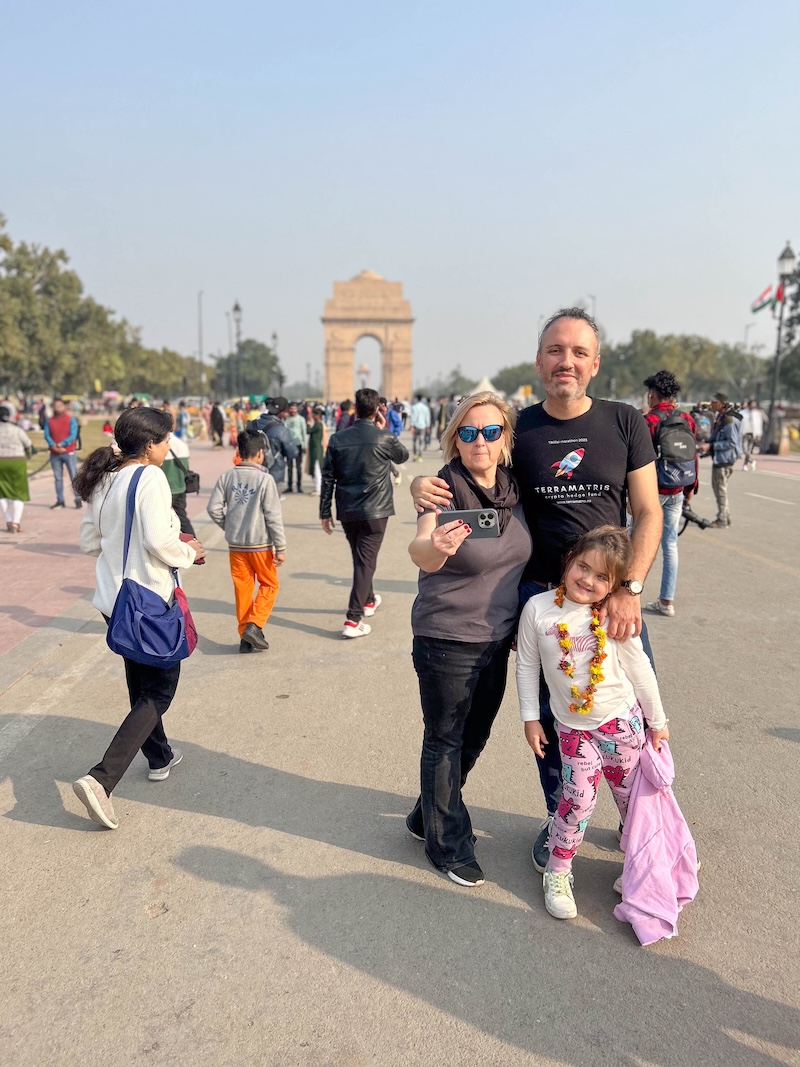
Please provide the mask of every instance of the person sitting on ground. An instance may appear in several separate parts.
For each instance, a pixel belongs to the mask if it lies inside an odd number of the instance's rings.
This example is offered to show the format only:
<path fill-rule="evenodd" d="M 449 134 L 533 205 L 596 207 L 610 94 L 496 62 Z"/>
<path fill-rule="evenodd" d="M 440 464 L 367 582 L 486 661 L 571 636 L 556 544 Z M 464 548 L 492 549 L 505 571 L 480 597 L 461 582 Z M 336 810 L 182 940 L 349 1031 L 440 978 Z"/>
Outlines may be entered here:
<path fill-rule="evenodd" d="M 487 741 L 504 696 L 508 661 L 518 616 L 518 585 L 531 554 L 531 540 L 519 500 L 517 485 L 509 468 L 515 414 L 507 403 L 492 392 L 481 392 L 463 399 L 440 439 L 446 465 L 439 473 L 452 494 L 452 501 L 441 510 L 425 510 L 418 518 L 416 535 L 409 547 L 410 557 L 420 567 L 419 592 L 412 609 L 413 663 L 418 676 L 424 726 L 419 797 L 405 824 L 413 836 L 425 842 L 426 855 L 432 864 L 460 886 L 481 886 L 485 877 L 475 857 L 473 829 L 462 794 L 464 784 Z M 460 509 L 495 509 L 498 537 L 475 538 L 470 524 L 458 518 L 437 526 L 437 516 Z"/>
<path fill-rule="evenodd" d="M 561 586 L 530 597 L 522 612 L 517 639 L 516 679 L 526 739 L 537 757 L 542 759 L 548 738 L 540 720 L 540 668 L 548 686 L 562 762 L 562 794 L 552 822 L 548 844 L 549 859 L 542 878 L 546 910 L 557 919 L 575 918 L 578 914 L 573 895 L 572 863 L 593 811 L 601 778 L 607 778 L 623 824 L 626 818 L 628 802 L 645 737 L 643 718 L 650 729 L 653 747 L 657 752 L 669 733 L 655 675 L 639 636 L 620 642 L 608 637 L 599 620 L 602 605 L 629 573 L 633 551 L 625 529 L 606 524 L 581 536 L 565 558 Z"/>
<path fill-rule="evenodd" d="M 264 451 L 268 446 L 263 432 L 243 431 L 238 434 L 239 464 L 221 475 L 212 491 L 207 510 L 212 520 L 224 530 L 229 549 L 231 575 L 233 580 L 240 642 L 239 653 L 259 652 L 270 648 L 262 630 L 273 608 L 279 587 L 276 568 L 284 564 L 286 548 L 283 522 L 278 491 L 274 480 L 264 467 Z"/>

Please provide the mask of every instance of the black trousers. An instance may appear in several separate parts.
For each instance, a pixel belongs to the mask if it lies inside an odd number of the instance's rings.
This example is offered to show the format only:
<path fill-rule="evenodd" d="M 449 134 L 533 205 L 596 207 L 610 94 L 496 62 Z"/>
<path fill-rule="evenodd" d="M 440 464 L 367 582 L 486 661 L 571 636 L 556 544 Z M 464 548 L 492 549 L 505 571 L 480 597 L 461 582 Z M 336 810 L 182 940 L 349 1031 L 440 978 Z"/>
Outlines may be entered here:
<path fill-rule="evenodd" d="M 171 762 L 173 754 L 162 725 L 162 717 L 169 707 L 175 695 L 180 675 L 180 663 L 168 669 L 161 669 L 124 659 L 126 677 L 131 705 L 131 710 L 116 733 L 101 761 L 88 772 L 111 794 L 141 748 L 152 770 L 162 768 Z"/>
<path fill-rule="evenodd" d="M 374 601 L 373 580 L 376 568 L 378 554 L 385 534 L 388 518 L 341 522 L 351 550 L 354 568 L 353 583 L 347 615 L 347 620 L 358 623 L 363 617 L 364 604 Z"/>
<path fill-rule="evenodd" d="M 474 860 L 474 837 L 469 813 L 462 796 L 462 789 L 487 741 L 504 696 L 512 635 L 500 640 L 474 643 L 415 636 L 413 640 L 413 663 L 418 676 L 424 725 L 421 765 L 421 794 L 406 821 L 410 830 L 425 838 L 427 858 L 440 870 L 449 870 Z"/>
<path fill-rule="evenodd" d="M 287 476 L 288 490 L 291 491 L 293 484 L 293 475 L 296 468 L 296 482 L 298 491 L 301 490 L 303 467 L 303 462 L 305 450 L 298 446 L 296 458 L 287 460 Z"/>
<path fill-rule="evenodd" d="M 172 507 L 179 518 L 180 524 L 181 532 L 190 534 L 192 537 L 196 537 L 194 529 L 186 513 L 186 491 L 172 494 Z"/>

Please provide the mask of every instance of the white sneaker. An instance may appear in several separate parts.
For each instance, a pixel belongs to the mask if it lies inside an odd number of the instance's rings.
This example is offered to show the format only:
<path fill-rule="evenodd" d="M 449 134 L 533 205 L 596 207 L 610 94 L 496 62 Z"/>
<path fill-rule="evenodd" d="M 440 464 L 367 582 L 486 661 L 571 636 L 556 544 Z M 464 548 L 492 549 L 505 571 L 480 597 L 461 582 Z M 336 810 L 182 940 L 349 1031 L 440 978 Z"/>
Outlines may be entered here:
<path fill-rule="evenodd" d="M 166 780 L 169 776 L 171 769 L 182 761 L 183 755 L 181 750 L 173 747 L 173 756 L 170 762 L 165 767 L 156 769 L 149 769 L 148 778 L 151 781 L 161 781 Z"/>
<path fill-rule="evenodd" d="M 577 909 L 572 890 L 574 877 L 571 871 L 561 873 L 545 871 L 543 878 L 543 885 L 545 897 L 545 907 L 552 916 L 559 919 L 568 919 L 577 917 Z"/>
<path fill-rule="evenodd" d="M 382 602 L 382 598 L 379 594 L 375 594 L 373 601 L 364 605 L 364 617 L 372 617 Z"/>
<path fill-rule="evenodd" d="M 348 620 L 345 624 L 342 633 L 342 638 L 356 638 L 368 635 L 371 631 L 370 625 L 362 621 L 358 623 L 353 622 Z"/>
<path fill-rule="evenodd" d="M 675 616 L 675 609 L 673 604 L 666 605 L 659 599 L 644 605 L 642 610 L 651 613 L 671 617 Z"/>

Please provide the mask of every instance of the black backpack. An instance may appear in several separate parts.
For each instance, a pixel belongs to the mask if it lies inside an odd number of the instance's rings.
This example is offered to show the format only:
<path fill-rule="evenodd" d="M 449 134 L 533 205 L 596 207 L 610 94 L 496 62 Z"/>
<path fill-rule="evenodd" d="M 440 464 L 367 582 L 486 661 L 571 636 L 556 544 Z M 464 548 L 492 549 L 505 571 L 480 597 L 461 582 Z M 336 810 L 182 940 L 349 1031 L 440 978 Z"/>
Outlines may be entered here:
<path fill-rule="evenodd" d="M 656 468 L 659 487 L 672 489 L 693 486 L 696 479 L 696 439 L 685 419 L 676 411 L 661 417 L 653 439 L 656 452 Z"/>

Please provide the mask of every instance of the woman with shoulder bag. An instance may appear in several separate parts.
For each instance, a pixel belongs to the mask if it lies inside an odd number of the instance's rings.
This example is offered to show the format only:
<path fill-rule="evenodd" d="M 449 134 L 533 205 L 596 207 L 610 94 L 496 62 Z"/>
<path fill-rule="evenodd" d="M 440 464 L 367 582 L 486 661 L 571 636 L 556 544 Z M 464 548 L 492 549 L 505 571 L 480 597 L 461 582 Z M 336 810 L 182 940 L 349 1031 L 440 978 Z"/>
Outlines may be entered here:
<path fill-rule="evenodd" d="M 196 539 L 184 543 L 180 538 L 180 525 L 172 507 L 170 487 L 160 468 L 170 448 L 172 417 L 168 412 L 143 407 L 124 410 L 115 426 L 116 451 L 111 445 L 93 451 L 75 478 L 74 489 L 88 505 L 80 530 L 81 551 L 97 556 L 95 605 L 109 622 L 125 576 L 163 600 L 166 607 L 174 602 L 176 569 L 202 562 L 206 553 Z M 123 657 L 131 708 L 101 761 L 72 786 L 93 821 L 111 830 L 119 827 L 110 796 L 140 748 L 150 764 L 149 780 L 163 781 L 183 756 L 169 745 L 161 720 L 174 698 L 180 674 L 180 661 L 165 668 Z M 129 490 L 134 479 L 132 523 L 126 557 L 126 524 Z"/>
<path fill-rule="evenodd" d="M 487 391 L 470 396 L 461 401 L 440 440 L 446 465 L 439 473 L 453 492 L 450 512 L 477 509 L 475 533 L 489 530 L 497 536 L 475 537 L 470 522 L 457 517 L 438 525 L 448 514 L 428 510 L 418 517 L 416 537 L 409 547 L 410 558 L 420 567 L 419 591 L 412 610 L 413 662 L 419 681 L 424 727 L 421 761 L 421 794 L 405 823 L 413 836 L 425 841 L 426 853 L 432 864 L 460 886 L 479 886 L 485 879 L 474 854 L 475 837 L 461 790 L 486 743 L 505 692 L 508 661 L 518 617 L 518 584 L 531 553 L 531 539 L 518 498 L 517 486 L 509 468 L 515 413 L 498 395 Z"/>

